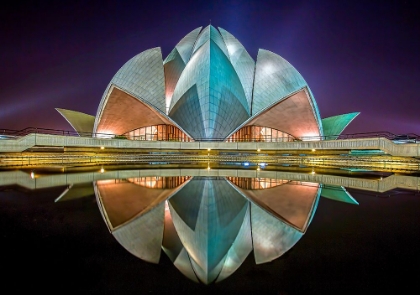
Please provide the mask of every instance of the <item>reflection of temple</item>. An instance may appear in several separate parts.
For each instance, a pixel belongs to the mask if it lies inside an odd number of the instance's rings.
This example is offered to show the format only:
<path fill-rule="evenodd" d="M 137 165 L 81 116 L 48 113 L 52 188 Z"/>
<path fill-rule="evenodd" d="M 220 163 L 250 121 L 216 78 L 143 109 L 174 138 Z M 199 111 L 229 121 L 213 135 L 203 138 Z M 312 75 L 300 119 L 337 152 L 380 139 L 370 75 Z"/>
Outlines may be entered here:
<path fill-rule="evenodd" d="M 142 186 L 150 188 L 168 189 L 177 187 L 192 177 L 187 176 L 171 177 L 149 176 L 148 177 L 144 177 L 128 178 L 127 181 Z"/>
<path fill-rule="evenodd" d="M 29 174 L 22 171 L 12 171 L 0 172 L 0 187 L 15 184 L 28 189 L 37 189 L 60 186 L 65 186 L 64 192 L 54 201 L 68 201 L 95 193 L 98 206 L 109 230 L 119 243 L 129 252 L 143 260 L 158 264 L 162 249 L 179 271 L 191 280 L 207 284 L 224 280 L 237 270 L 252 251 L 256 264 L 272 261 L 287 252 L 305 233 L 313 217 L 320 196 L 352 204 L 358 204 L 341 185 L 346 184 L 355 188 L 362 188 L 377 192 L 395 187 L 418 190 L 418 177 L 394 175 L 379 180 L 327 175 L 276 171 L 222 170 L 182 169 L 171 169 L 118 170 L 101 172 L 66 173 L 38 175 L 34 173 Z M 242 174 L 258 176 L 263 173 L 265 177 L 237 177 Z M 223 176 L 202 176 L 204 175 L 225 175 Z M 315 183 L 321 180 L 325 183 Z"/>
<path fill-rule="evenodd" d="M 291 181 L 289 180 L 278 179 L 264 178 L 254 178 L 234 177 L 227 177 L 228 180 L 237 186 L 244 189 L 254 189 L 252 190 L 261 189 L 265 189 L 288 183 Z"/>
<path fill-rule="evenodd" d="M 243 262 L 253 250 L 256 263 L 265 263 L 277 258 L 290 249 L 304 234 L 315 212 L 322 187 L 313 183 L 299 183 L 294 181 L 256 178 L 220 177 L 143 177 L 128 179 L 120 182 L 112 181 L 95 181 L 95 191 L 100 209 L 111 233 L 130 253 L 146 261 L 158 263 L 162 249 L 184 275 L 193 280 L 207 284 L 221 281 L 230 276 Z"/>

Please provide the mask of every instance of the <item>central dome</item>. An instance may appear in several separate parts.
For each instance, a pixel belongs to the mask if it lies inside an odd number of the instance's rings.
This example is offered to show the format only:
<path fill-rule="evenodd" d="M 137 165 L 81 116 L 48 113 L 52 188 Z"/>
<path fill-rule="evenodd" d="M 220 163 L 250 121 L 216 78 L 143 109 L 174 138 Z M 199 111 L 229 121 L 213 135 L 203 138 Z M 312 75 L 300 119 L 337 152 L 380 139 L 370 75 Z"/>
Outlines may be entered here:
<path fill-rule="evenodd" d="M 226 31 L 210 25 L 203 29 L 198 28 L 186 35 L 174 48 L 162 64 L 160 48 L 151 49 L 139 54 L 125 64 L 113 78 L 100 104 L 96 118 L 94 132 L 105 133 L 114 131 L 104 122 L 110 115 L 107 104 L 111 103 L 113 85 L 149 107 L 156 116 L 157 124 L 173 124 L 195 140 L 223 140 L 248 123 L 280 130 L 295 137 L 323 135 L 316 104 L 302 76 L 286 61 L 279 56 L 265 50 L 260 50 L 256 63 L 237 39 Z M 123 116 L 134 123 L 118 130 L 118 135 L 145 126 L 135 118 L 128 119 L 129 113 Z M 293 113 L 299 113 L 299 122 L 290 118 Z M 113 107 L 115 113 L 120 106 L 121 96 L 118 105 Z M 283 103 L 287 106 L 287 110 L 278 104 Z M 127 108 L 123 111 L 131 112 Z"/>
<path fill-rule="evenodd" d="M 278 55 L 267 50 L 259 49 L 256 62 L 251 57 L 241 43 L 226 30 L 209 25 L 204 30 L 200 27 L 192 31 L 181 40 L 163 61 L 160 47 L 150 49 L 140 53 L 125 63 L 111 80 L 101 99 L 96 116 L 92 116 L 68 110 L 57 109 L 72 125 L 79 134 L 92 132 L 97 137 L 120 135 L 130 139 L 145 140 L 214 141 L 276 141 L 335 139 L 343 130 L 359 113 L 353 113 L 331 117 L 321 120 L 316 102 L 310 89 L 300 73 L 288 62 Z"/>

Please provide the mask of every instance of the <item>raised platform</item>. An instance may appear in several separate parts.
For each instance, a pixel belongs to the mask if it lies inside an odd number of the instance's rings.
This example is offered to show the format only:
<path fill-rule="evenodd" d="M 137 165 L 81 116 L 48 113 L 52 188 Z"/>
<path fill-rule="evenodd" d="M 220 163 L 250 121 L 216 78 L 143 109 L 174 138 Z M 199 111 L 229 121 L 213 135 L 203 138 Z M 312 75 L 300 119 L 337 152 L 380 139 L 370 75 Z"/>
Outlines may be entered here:
<path fill-rule="evenodd" d="M 0 140 L 0 153 L 11 152 L 23 152 L 33 147 L 68 148 L 75 147 L 117 149 L 124 153 L 126 149 L 147 150 L 200 150 L 249 151 L 300 151 L 325 150 L 334 151 L 369 150 L 381 150 L 385 153 L 393 156 L 412 157 L 420 157 L 420 143 L 397 144 L 385 138 L 366 138 L 334 140 L 312 141 L 276 142 L 213 142 L 209 141 L 197 142 L 161 141 L 142 141 L 118 139 L 106 139 L 87 137 L 40 134 L 30 134 L 14 139 L 6 139 Z"/>

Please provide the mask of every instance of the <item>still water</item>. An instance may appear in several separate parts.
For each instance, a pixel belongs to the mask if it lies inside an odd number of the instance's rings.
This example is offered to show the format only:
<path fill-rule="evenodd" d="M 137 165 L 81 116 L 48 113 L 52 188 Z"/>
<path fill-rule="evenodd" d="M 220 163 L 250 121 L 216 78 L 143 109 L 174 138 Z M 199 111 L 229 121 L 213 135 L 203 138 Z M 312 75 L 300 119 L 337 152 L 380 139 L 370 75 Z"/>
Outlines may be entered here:
<path fill-rule="evenodd" d="M 68 291 L 92 294 L 115 293 L 172 293 L 189 292 L 212 293 L 243 292 L 247 293 L 286 294 L 348 292 L 400 292 L 414 287 L 420 275 L 411 269 L 419 264 L 420 233 L 418 228 L 420 201 L 418 189 L 419 178 L 415 175 L 397 175 L 360 172 L 315 174 L 304 171 L 272 171 L 184 169 L 161 169 L 123 170 L 116 169 L 109 171 L 43 173 L 27 171 L 0 171 L 0 223 L 2 231 L 3 267 L 7 270 L 4 281 L 16 290 L 28 291 L 41 290 L 51 291 L 64 287 Z"/>

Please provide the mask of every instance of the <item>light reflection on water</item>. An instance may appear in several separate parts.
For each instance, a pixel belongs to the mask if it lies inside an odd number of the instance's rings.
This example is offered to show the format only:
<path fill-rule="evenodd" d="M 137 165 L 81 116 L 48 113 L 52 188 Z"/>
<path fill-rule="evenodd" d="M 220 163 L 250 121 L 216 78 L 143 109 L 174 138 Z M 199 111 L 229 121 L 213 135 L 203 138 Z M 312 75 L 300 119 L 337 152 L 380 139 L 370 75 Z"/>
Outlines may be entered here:
<path fill-rule="evenodd" d="M 12 195 L 17 185 L 25 188 L 26 193 L 41 192 L 49 188 L 62 190 L 53 198 L 55 206 L 69 206 L 73 203 L 81 205 L 94 194 L 103 219 L 110 233 L 128 252 L 147 262 L 158 263 L 169 259 L 181 273 L 192 281 L 221 286 L 240 270 L 240 266 L 247 261 L 262 265 L 272 261 L 283 260 L 278 258 L 291 251 L 309 229 L 312 221 L 320 213 L 315 213 L 320 200 L 329 207 L 338 206 L 345 213 L 364 209 L 365 200 L 384 198 L 406 198 L 407 193 L 416 198 L 418 189 L 419 177 L 396 175 L 386 176 L 352 177 L 324 174 L 272 171 L 212 170 L 210 176 L 207 170 L 189 171 L 163 169 L 159 170 L 118 170 L 101 173 L 91 172 L 31 175 L 22 171 L 0 172 L 2 196 Z M 327 232 L 331 232 L 337 225 L 335 220 L 329 220 Z M 362 197 L 363 201 L 353 197 L 351 191 Z M 320 220 L 336 215 L 329 212 Z M 327 244 L 331 237 L 321 234 Z M 363 227 L 359 225 L 358 231 L 364 236 Z M 336 184 L 350 184 L 347 188 Z M 372 224 L 382 221 L 371 219 Z M 384 229 L 378 236 L 387 233 Z M 351 234 L 351 230 L 340 234 Z"/>

